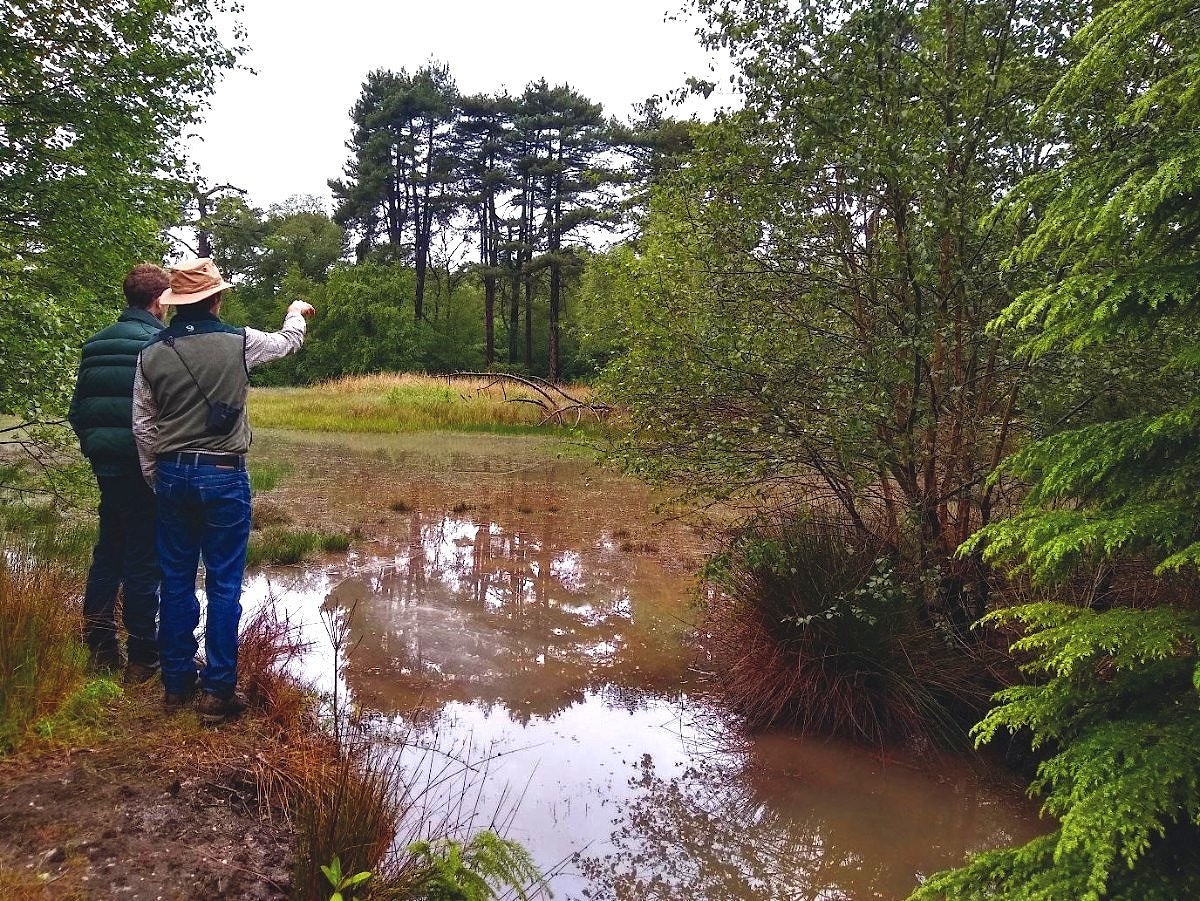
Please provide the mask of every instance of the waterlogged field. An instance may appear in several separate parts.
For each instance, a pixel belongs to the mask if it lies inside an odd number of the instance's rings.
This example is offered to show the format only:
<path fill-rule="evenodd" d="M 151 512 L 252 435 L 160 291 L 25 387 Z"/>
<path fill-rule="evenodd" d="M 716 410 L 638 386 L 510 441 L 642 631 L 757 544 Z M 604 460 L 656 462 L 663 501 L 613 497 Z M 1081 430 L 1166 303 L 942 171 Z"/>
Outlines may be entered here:
<path fill-rule="evenodd" d="M 682 522 L 655 514 L 655 498 L 644 486 L 607 472 L 550 438 L 460 434 L 350 435 L 261 432 L 253 456 L 281 472 L 275 488 L 256 497 L 297 529 L 355 534 L 348 552 L 311 557 L 306 564 L 259 569 L 247 579 L 246 605 L 275 604 L 314 641 L 304 671 L 322 687 L 351 697 L 365 728 L 382 737 L 403 734 L 400 753 L 413 775 L 409 788 L 429 813 L 502 829 L 526 845 L 552 877 L 555 897 L 570 899 L 844 899 L 905 897 L 922 874 L 958 863 L 969 852 L 1025 841 L 1042 829 L 1019 785 L 967 759 L 877 755 L 780 731 L 746 738 L 705 691 L 703 649 L 696 646 L 693 574 L 706 552 L 706 538 Z M 349 624 L 344 654 L 334 655 L 322 618 Z"/>
<path fill-rule="evenodd" d="M 259 388 L 252 391 L 249 403 L 251 421 L 258 427 L 341 432 L 385 433 L 453 430 L 457 431 L 526 432 L 544 422 L 547 399 L 534 390 L 515 383 L 489 378 L 458 377 L 452 378 L 405 374 L 383 374 L 340 379 L 308 388 Z M 590 392 L 585 388 L 567 390 L 572 397 L 586 400 Z M 552 390 L 550 397 L 561 404 L 568 402 Z"/>

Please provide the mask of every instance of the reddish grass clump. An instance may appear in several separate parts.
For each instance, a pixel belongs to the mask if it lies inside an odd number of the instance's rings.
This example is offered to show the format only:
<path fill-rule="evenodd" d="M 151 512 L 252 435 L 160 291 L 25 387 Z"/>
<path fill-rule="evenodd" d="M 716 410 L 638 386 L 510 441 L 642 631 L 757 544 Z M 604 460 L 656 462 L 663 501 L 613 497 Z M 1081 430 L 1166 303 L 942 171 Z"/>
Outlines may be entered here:
<path fill-rule="evenodd" d="M 753 728 L 784 724 L 814 734 L 844 737 L 880 746 L 915 736 L 946 744 L 963 741 L 966 729 L 985 708 L 993 686 L 981 674 L 986 669 L 948 627 L 930 619 L 919 596 L 919 586 L 909 585 L 893 567 L 884 548 L 849 528 L 805 519 L 755 523 L 723 554 L 711 561 L 708 574 L 711 590 L 706 612 L 710 652 L 724 695 Z"/>
<path fill-rule="evenodd" d="M 299 627 L 280 617 L 272 603 L 264 603 L 243 625 L 239 640 L 238 664 L 239 681 L 252 705 L 283 729 L 293 729 L 299 725 L 304 714 L 311 706 L 311 692 L 289 672 L 292 666 L 310 646 L 301 637 Z"/>
<path fill-rule="evenodd" d="M 12 746 L 35 718 L 53 711 L 80 679 L 86 660 L 86 652 L 81 642 L 82 616 L 78 599 L 81 593 L 81 577 L 65 565 L 35 557 L 22 548 L 0 544 L 0 751 Z"/>

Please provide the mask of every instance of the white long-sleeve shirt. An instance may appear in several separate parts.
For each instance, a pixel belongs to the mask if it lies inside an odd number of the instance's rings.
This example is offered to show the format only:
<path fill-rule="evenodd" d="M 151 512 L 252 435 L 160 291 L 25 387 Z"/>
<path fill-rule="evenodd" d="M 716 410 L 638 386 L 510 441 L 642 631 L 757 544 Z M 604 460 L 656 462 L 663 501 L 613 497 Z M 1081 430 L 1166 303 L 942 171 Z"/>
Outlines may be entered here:
<path fill-rule="evenodd" d="M 149 385 L 143 376 L 140 354 L 134 376 L 132 429 L 138 452 L 141 469 L 148 484 L 153 487 L 155 480 L 156 446 L 158 427 L 158 407 Z M 306 335 L 306 319 L 300 312 L 288 311 L 280 331 L 268 333 L 245 327 L 245 363 L 248 370 L 283 357 L 299 349 Z"/>

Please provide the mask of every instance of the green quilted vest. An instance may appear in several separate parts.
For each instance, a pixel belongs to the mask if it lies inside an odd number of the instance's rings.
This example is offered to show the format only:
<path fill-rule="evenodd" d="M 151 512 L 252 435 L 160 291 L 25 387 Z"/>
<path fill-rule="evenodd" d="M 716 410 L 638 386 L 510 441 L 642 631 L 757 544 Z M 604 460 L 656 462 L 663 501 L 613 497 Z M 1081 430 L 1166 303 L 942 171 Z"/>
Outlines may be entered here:
<path fill-rule="evenodd" d="M 145 310 L 131 307 L 123 312 L 117 322 L 92 336 L 84 345 L 74 393 L 68 418 L 78 438 L 83 452 L 98 475 L 124 475 L 139 472 L 138 457 L 132 434 L 132 390 L 137 358 L 140 351 L 163 327 L 163 323 Z"/>

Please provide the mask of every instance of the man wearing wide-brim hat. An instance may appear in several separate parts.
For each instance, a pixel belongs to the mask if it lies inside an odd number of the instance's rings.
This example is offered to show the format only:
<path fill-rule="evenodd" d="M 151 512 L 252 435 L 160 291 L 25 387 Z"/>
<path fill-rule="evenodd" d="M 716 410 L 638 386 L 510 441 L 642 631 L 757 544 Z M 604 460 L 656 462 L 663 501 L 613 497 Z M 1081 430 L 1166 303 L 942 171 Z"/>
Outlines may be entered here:
<path fill-rule="evenodd" d="M 145 479 L 155 490 L 158 505 L 157 546 L 162 575 L 159 639 L 165 707 L 171 713 L 190 703 L 199 683 L 202 693 L 195 706 L 204 722 L 215 725 L 242 712 L 246 704 L 236 689 L 241 586 L 251 523 L 251 499 L 245 459 L 252 439 L 245 411 L 250 369 L 285 356 L 301 347 L 313 306 L 298 300 L 289 305 L 281 330 L 271 333 L 230 326 L 218 318 L 224 292 L 231 287 L 210 259 L 204 258 L 182 263 L 169 270 L 170 287 L 158 301 L 177 310 L 170 324 L 140 352 L 134 381 L 133 430 Z M 204 558 L 207 605 L 204 666 L 198 675 L 195 665 L 200 607 L 195 590 L 199 559 Z"/>

